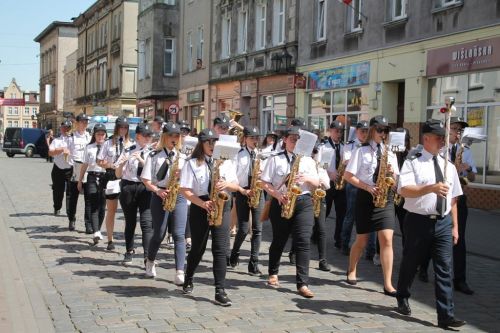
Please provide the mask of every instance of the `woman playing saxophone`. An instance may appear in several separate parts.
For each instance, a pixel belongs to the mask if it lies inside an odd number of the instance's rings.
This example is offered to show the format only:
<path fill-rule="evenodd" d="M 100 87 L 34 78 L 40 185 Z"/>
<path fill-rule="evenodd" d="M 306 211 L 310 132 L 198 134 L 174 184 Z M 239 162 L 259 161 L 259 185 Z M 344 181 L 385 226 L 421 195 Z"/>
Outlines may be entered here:
<path fill-rule="evenodd" d="M 308 286 L 309 278 L 310 241 L 314 219 L 311 193 L 320 183 L 315 161 L 309 156 L 296 156 L 293 152 L 299 136 L 299 127 L 290 127 L 283 136 L 284 151 L 269 159 L 261 176 L 265 191 L 273 197 L 270 212 L 270 217 L 273 233 L 273 237 L 269 252 L 268 285 L 275 288 L 279 286 L 278 277 L 281 255 L 291 233 L 296 254 L 296 284 L 298 292 L 303 297 L 310 298 L 314 296 Z M 281 213 L 286 213 L 290 218 L 283 217 Z M 287 207 L 286 212 L 282 211 L 282 207 Z M 295 204 L 292 204 L 294 196 Z"/>
<path fill-rule="evenodd" d="M 377 232 L 380 245 L 380 256 L 383 272 L 384 294 L 395 297 L 396 291 L 392 284 L 392 276 L 393 254 L 392 242 L 395 219 L 393 200 L 393 194 L 389 180 L 395 174 L 399 174 L 397 160 L 393 153 L 387 150 L 384 140 L 388 137 L 389 127 L 386 118 L 382 116 L 376 116 L 370 120 L 369 141 L 357 149 L 351 158 L 345 172 L 346 181 L 359 188 L 356 200 L 356 206 L 362 209 L 357 209 L 355 218 L 357 238 L 351 248 L 347 276 L 347 284 L 356 285 L 357 265 L 361 255 L 368 241 L 369 235 L 373 230 Z"/>

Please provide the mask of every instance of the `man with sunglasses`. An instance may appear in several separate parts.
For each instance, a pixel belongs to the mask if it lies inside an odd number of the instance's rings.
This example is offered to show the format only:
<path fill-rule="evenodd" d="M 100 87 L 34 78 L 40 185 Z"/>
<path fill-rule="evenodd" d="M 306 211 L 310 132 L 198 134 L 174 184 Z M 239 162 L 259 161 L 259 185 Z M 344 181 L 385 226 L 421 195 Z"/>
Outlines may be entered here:
<path fill-rule="evenodd" d="M 404 223 L 405 241 L 398 282 L 396 298 L 398 306 L 397 311 L 404 315 L 410 315 L 411 311 L 408 301 L 410 294 L 410 290 L 418 264 L 428 256 L 432 256 L 434 266 L 435 278 L 436 307 L 438 318 L 438 326 L 442 328 L 456 328 L 465 325 L 465 321 L 457 320 L 454 316 L 454 310 L 452 280 L 452 247 L 459 240 L 457 210 L 457 199 L 462 193 L 456 167 L 451 163 L 445 168 L 445 160 L 439 154 L 444 144 L 445 129 L 442 121 L 430 119 L 424 125 L 422 129 L 423 137 L 423 148 L 421 152 L 409 157 L 404 163 L 400 173 L 398 191 L 405 199 L 404 208 L 408 211 Z"/>
<path fill-rule="evenodd" d="M 335 184 L 338 174 L 337 170 L 341 162 L 344 146 L 342 140 L 344 128 L 344 124 L 338 120 L 334 120 L 330 125 L 329 133 L 330 135 L 325 145 L 326 148 L 331 148 L 335 150 L 335 152 L 328 170 L 327 171 L 330 178 L 330 188 L 327 192 L 326 198 L 326 218 L 330 215 L 332 204 L 335 204 L 336 221 L 334 239 L 334 245 L 337 249 L 341 249 L 341 240 L 342 226 L 346 211 L 346 194 L 345 189 L 337 190 L 335 188 Z"/>

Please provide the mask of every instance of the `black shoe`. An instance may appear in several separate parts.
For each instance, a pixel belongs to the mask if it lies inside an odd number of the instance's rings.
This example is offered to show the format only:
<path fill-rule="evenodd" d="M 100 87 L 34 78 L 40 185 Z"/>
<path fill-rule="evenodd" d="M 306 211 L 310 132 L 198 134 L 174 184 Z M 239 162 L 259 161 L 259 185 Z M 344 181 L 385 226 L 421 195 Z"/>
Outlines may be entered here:
<path fill-rule="evenodd" d="M 260 270 L 258 266 L 258 262 L 252 261 L 250 261 L 248 265 L 248 273 L 253 276 L 262 276 L 262 272 Z"/>
<path fill-rule="evenodd" d="M 327 272 L 330 272 L 331 269 L 329 265 L 325 259 L 319 261 L 319 270 Z"/>
<path fill-rule="evenodd" d="M 183 293 L 186 294 L 191 294 L 193 291 L 194 286 L 193 285 L 192 278 L 189 278 L 185 277 L 185 280 L 183 286 Z"/>
<path fill-rule="evenodd" d="M 467 295 L 471 295 L 475 293 L 474 292 L 468 285 L 465 281 L 461 281 L 463 282 L 458 282 L 454 283 L 454 286 L 455 290 L 463 293 Z"/>
<path fill-rule="evenodd" d="M 239 263 L 239 254 L 237 254 L 231 253 L 229 260 L 229 265 L 233 268 L 235 268 Z"/>
<path fill-rule="evenodd" d="M 404 315 L 411 315 L 411 309 L 408 302 L 408 298 L 397 298 L 398 307 L 397 308 L 397 312 Z"/>
<path fill-rule="evenodd" d="M 289 252 L 289 258 L 290 264 L 295 265 L 296 261 L 296 257 L 294 252 Z"/>
<path fill-rule="evenodd" d="M 92 229 L 86 228 L 85 233 L 86 234 L 93 234 L 93 233 Z"/>
<path fill-rule="evenodd" d="M 340 250 L 341 248 L 341 243 L 339 242 L 335 242 L 334 247 Z"/>
<path fill-rule="evenodd" d="M 346 282 L 350 285 L 357 285 L 357 280 L 355 279 L 349 279 L 348 277 L 348 273 L 346 274 L 347 278 L 346 276 Z"/>
<path fill-rule="evenodd" d="M 383 291 L 385 295 L 392 297 L 396 297 L 397 291 L 395 290 L 391 292 L 392 291 L 389 291 L 384 287 Z"/>
<path fill-rule="evenodd" d="M 215 292 L 215 303 L 217 304 L 225 307 L 230 306 L 232 305 L 231 301 L 224 290 L 220 290 Z"/>
<path fill-rule="evenodd" d="M 418 278 L 421 282 L 428 283 L 429 281 L 428 275 L 427 271 L 421 270 L 419 270 L 418 277 Z"/>
<path fill-rule="evenodd" d="M 69 220 L 69 224 L 68 227 L 69 231 L 73 231 L 75 230 L 75 226 L 76 220 L 72 219 L 73 220 Z"/>
<path fill-rule="evenodd" d="M 93 244 L 94 246 L 98 244 L 100 242 L 100 238 L 99 236 L 95 236 L 94 238 L 93 236 Z"/>
<path fill-rule="evenodd" d="M 107 250 L 110 251 L 114 250 L 115 249 L 115 245 L 114 245 L 113 241 L 108 241 Z"/>
<path fill-rule="evenodd" d="M 466 321 L 460 320 L 454 319 L 456 318 L 452 318 L 444 321 L 438 321 L 438 327 L 445 329 L 450 328 L 457 328 L 466 325 Z"/>
<path fill-rule="evenodd" d="M 122 262 L 123 265 L 127 265 L 131 264 L 133 260 L 133 256 L 135 252 L 133 249 L 132 251 L 128 251 L 124 254 L 124 258 Z"/>
<path fill-rule="evenodd" d="M 54 216 L 58 216 L 60 214 L 60 210 L 54 210 Z"/>

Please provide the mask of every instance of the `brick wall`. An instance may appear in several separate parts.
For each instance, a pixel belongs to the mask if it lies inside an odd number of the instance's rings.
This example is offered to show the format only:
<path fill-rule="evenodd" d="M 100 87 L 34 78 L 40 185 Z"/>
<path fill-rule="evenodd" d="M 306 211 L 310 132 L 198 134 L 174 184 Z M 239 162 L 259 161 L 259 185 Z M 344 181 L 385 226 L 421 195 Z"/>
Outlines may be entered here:
<path fill-rule="evenodd" d="M 467 196 L 468 207 L 473 208 L 489 210 L 496 210 L 500 209 L 500 190 L 489 189 L 470 187 L 464 188 L 464 192 Z"/>

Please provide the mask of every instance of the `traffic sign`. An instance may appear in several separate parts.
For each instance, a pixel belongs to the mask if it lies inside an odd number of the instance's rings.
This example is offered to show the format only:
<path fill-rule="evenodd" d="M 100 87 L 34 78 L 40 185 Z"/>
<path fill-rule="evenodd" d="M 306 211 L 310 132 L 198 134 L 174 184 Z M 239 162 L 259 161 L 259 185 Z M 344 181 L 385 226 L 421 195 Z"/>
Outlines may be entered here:
<path fill-rule="evenodd" d="M 175 103 L 171 104 L 168 108 L 168 112 L 172 115 L 174 115 L 178 114 L 179 110 L 179 105 Z"/>

